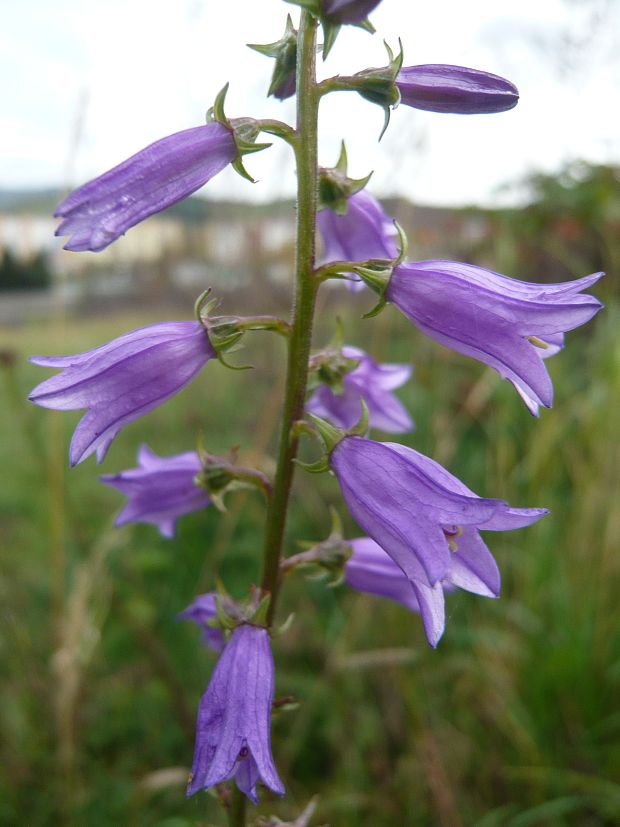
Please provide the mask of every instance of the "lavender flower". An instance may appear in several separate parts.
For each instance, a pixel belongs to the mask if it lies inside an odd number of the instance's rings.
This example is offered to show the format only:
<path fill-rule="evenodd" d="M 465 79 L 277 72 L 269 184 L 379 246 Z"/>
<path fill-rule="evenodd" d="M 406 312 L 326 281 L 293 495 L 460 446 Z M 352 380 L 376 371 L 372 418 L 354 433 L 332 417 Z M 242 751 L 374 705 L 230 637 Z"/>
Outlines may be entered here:
<path fill-rule="evenodd" d="M 438 463 L 410 448 L 394 443 L 380 443 L 354 436 L 345 436 L 332 451 L 329 462 L 336 475 L 349 510 L 356 521 L 391 557 L 409 579 L 432 586 L 446 578 L 453 564 L 450 545 L 454 538 L 464 537 L 467 544 L 483 545 L 476 529 L 501 531 L 530 525 L 546 513 L 545 509 L 526 509 L 512 508 L 502 500 L 480 498 Z"/>
<path fill-rule="evenodd" d="M 449 261 L 432 260 L 402 264 L 395 268 L 385 292 L 385 299 L 392 302 L 424 333 L 447 347 L 486 363 L 514 385 L 534 415 L 538 415 L 539 405 L 551 408 L 554 387 L 542 360 L 562 348 L 563 333 L 588 322 L 603 306 L 594 296 L 580 294 L 595 283 L 603 274 L 596 273 L 574 281 L 557 284 L 537 284 L 518 281 L 470 264 Z"/>
<path fill-rule="evenodd" d="M 239 788 L 255 805 L 258 801 L 256 786 L 259 781 L 279 795 L 284 794 L 284 788 L 276 770 L 271 753 L 270 740 L 270 719 L 274 685 L 274 668 L 268 631 L 263 628 L 244 624 L 235 629 L 216 666 L 209 685 L 201 700 L 198 713 L 195 754 L 187 795 L 233 778 Z"/>
<path fill-rule="evenodd" d="M 396 230 L 392 220 L 383 209 L 378 201 L 367 190 L 360 190 L 347 199 L 347 212 L 342 216 L 327 207 L 317 214 L 317 222 L 324 244 L 323 261 L 328 262 L 341 260 L 348 261 L 363 261 L 369 259 L 394 259 L 398 253 L 398 247 L 395 240 Z M 358 279 L 347 280 L 347 285 L 353 290 L 361 290 L 364 284 Z"/>
<path fill-rule="evenodd" d="M 200 323 L 192 321 L 158 323 L 133 331 L 91 351 L 67 356 L 34 356 L 29 361 L 41 366 L 62 369 L 60 373 L 39 384 L 30 394 L 29 399 L 42 407 L 62 410 L 89 408 L 75 430 L 70 447 L 70 462 L 73 467 L 95 451 L 98 463 L 103 460 L 112 441 L 123 427 L 161 404 L 183 388 L 215 353 L 205 330 Z"/>
<path fill-rule="evenodd" d="M 172 134 L 155 142 L 112 169 L 75 190 L 57 207 L 55 215 L 63 219 L 55 235 L 70 235 L 64 248 L 73 251 L 101 251 L 139 222 L 185 198 L 205 184 L 236 158 L 238 153 L 233 132 L 218 122 L 213 122 Z"/>
<path fill-rule="evenodd" d="M 480 114 L 506 111 L 516 106 L 519 96 L 517 88 L 509 81 L 497 75 L 465 67 L 439 64 L 429 64 L 401 68 L 396 78 L 396 84 L 400 92 L 402 103 L 422 110 L 442 113 L 465 114 Z"/>
<path fill-rule="evenodd" d="M 360 591 L 395 600 L 410 610 L 420 613 L 428 641 L 435 648 L 444 631 L 445 619 L 444 592 L 453 590 L 457 587 L 485 597 L 498 597 L 500 589 L 500 575 L 494 559 L 474 528 L 467 526 L 457 537 L 456 533 L 448 538 L 453 550 L 445 577 L 432 586 L 420 581 L 409 579 L 387 553 L 375 541 L 365 537 L 349 541 L 354 551 L 345 566 L 345 581 L 352 587 Z"/>
<path fill-rule="evenodd" d="M 380 0 L 320 0 L 321 9 L 324 17 L 331 23 L 339 24 L 355 24 L 363 22 L 367 17 L 379 4 Z"/>
<path fill-rule="evenodd" d="M 307 410 L 316 415 L 327 419 L 343 429 L 352 428 L 360 417 L 360 400 L 364 400 L 368 408 L 370 425 L 389 433 L 402 433 L 413 429 L 413 423 L 407 411 L 391 391 L 408 381 L 412 372 L 412 366 L 404 364 L 379 364 L 359 348 L 344 345 L 339 352 L 345 360 L 358 360 L 358 365 L 342 377 L 340 390 L 327 384 L 321 385 L 308 400 Z"/>
<path fill-rule="evenodd" d="M 225 641 L 222 630 L 208 625 L 208 622 L 214 618 L 217 614 L 216 602 L 217 594 L 210 591 L 209 593 L 198 595 L 190 605 L 178 615 L 178 619 L 188 620 L 195 623 L 200 627 L 202 634 L 202 641 L 204 645 L 220 653 L 224 649 Z"/>
<path fill-rule="evenodd" d="M 119 526 L 133 522 L 149 523 L 157 525 L 162 536 L 169 538 L 174 537 L 176 520 L 184 515 L 207 507 L 211 501 L 205 490 L 195 485 L 195 477 L 202 468 L 197 452 L 188 452 L 168 457 L 159 457 L 144 444 L 138 449 L 138 467 L 113 475 L 104 475 L 100 478 L 103 482 L 116 488 L 128 497 L 128 503 L 118 516 L 115 524 Z"/>

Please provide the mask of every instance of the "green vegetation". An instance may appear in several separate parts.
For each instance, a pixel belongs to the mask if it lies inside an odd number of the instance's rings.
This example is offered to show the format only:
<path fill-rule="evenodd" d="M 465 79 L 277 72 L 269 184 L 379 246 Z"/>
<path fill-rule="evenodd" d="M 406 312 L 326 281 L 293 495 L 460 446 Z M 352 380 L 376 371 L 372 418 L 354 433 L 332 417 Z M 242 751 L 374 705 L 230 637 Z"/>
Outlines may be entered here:
<path fill-rule="evenodd" d="M 292 574 L 283 593 L 279 617 L 296 612 L 290 632 L 274 641 L 278 694 L 293 695 L 300 706 L 273 717 L 274 755 L 290 792 L 284 801 L 264 799 L 258 812 L 292 817 L 316 791 L 321 795 L 317 820 L 338 827 L 470 827 L 610 827 L 620 822 L 620 638 L 618 631 L 620 516 L 620 310 L 612 302 L 586 331 L 569 334 L 567 350 L 548 363 L 556 386 L 555 408 L 533 421 L 511 387 L 495 374 L 422 338 L 391 308 L 373 321 L 358 321 L 367 299 L 336 288 L 322 297 L 320 342 L 329 336 L 332 311 L 343 314 L 349 342 L 363 345 L 379 359 L 414 361 L 414 380 L 400 393 L 418 424 L 408 443 L 438 459 L 481 495 L 502 497 L 516 505 L 549 506 L 552 514 L 528 530 L 486 535 L 503 571 L 503 597 L 497 602 L 460 593 L 449 598 L 447 633 L 436 652 L 427 647 L 419 619 L 397 606 Z M 197 628 L 174 619 L 196 593 L 212 588 L 218 572 L 233 595 L 258 574 L 263 506 L 256 494 L 234 494 L 226 517 L 212 511 L 183 518 L 175 541 L 163 541 L 152 526 L 111 527 L 122 497 L 98 482 L 94 461 L 67 469 L 67 441 L 80 414 L 47 412 L 23 402 L 28 390 L 47 373 L 25 362 L 28 353 L 77 352 L 156 318 L 146 310 L 140 318 L 84 319 L 65 325 L 50 319 L 10 333 L 3 352 L 0 458 L 4 483 L 0 492 L 2 636 L 0 825 L 199 827 L 224 824 L 218 802 L 207 793 L 185 801 L 184 785 L 192 754 L 195 711 L 215 658 L 200 646 Z M 137 445 L 144 440 L 162 454 L 188 450 L 199 428 L 214 453 L 240 443 L 243 459 L 270 468 L 282 383 L 282 343 L 259 333 L 247 344 L 256 370 L 234 374 L 213 363 L 179 397 L 120 434 L 102 468 L 108 473 L 133 465 Z M 334 479 L 297 474 L 289 538 L 319 539 L 328 531 L 330 503 L 346 517 Z"/>
<path fill-rule="evenodd" d="M 28 260 L 19 260 L 8 248 L 0 256 L 0 291 L 39 289 L 48 288 L 51 283 L 51 274 L 45 253 L 38 253 Z"/>

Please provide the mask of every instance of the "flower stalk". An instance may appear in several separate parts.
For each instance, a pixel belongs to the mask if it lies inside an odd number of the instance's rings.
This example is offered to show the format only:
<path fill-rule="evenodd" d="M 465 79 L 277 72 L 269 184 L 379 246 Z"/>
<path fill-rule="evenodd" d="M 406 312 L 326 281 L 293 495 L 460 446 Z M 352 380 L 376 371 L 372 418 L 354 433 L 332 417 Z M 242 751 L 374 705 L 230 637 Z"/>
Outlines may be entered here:
<path fill-rule="evenodd" d="M 298 450 L 299 435 L 293 426 L 303 416 L 307 381 L 313 321 L 318 280 L 314 276 L 315 258 L 315 233 L 318 187 L 317 127 L 319 98 L 316 81 L 316 40 L 317 22 L 308 11 L 302 10 L 299 29 L 297 63 L 297 110 L 295 150 L 298 180 L 295 273 L 295 292 L 289 341 L 285 396 L 282 419 L 278 459 L 272 497 L 267 510 L 263 552 L 262 590 L 271 594 L 268 622 L 272 622 L 277 600 L 280 575 L 280 563 L 289 498 L 294 474 L 294 461 Z"/>

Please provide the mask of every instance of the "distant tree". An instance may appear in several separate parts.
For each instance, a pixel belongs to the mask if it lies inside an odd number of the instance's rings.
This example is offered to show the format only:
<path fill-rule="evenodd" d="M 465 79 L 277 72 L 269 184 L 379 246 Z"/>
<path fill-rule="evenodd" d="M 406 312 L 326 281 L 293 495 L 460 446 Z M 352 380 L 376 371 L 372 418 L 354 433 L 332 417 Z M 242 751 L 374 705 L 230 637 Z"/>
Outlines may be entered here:
<path fill-rule="evenodd" d="M 3 254 L 0 264 L 0 291 L 24 290 L 33 289 L 42 289 L 51 285 L 51 274 L 45 253 L 39 252 L 29 260 L 19 260 L 8 248 Z"/>
<path fill-rule="evenodd" d="M 529 205 L 524 208 L 492 211 L 489 232 L 481 243 L 477 256 L 495 255 L 497 268 L 520 278 L 526 272 L 531 280 L 554 281 L 584 273 L 602 270 L 608 273 L 616 272 L 620 263 L 620 167 L 575 162 L 565 166 L 558 175 L 536 174 L 522 182 L 531 198 Z M 604 289 L 614 289 L 609 279 Z"/>

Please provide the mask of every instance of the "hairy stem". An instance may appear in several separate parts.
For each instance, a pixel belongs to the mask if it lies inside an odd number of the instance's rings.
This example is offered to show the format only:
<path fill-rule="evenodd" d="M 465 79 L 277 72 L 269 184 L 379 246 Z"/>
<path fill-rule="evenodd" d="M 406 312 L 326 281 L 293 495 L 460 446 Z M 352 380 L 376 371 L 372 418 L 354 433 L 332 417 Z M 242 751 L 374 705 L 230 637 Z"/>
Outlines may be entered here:
<path fill-rule="evenodd" d="M 278 462 L 271 501 L 267 513 L 263 552 L 263 568 L 261 588 L 272 595 L 268 619 L 271 624 L 274 615 L 279 585 L 279 570 L 289 498 L 294 474 L 294 462 L 297 452 L 299 436 L 292 425 L 303 416 L 304 410 L 312 330 L 318 280 L 314 277 L 315 231 L 318 185 L 317 128 L 319 98 L 317 91 L 315 66 L 317 21 L 306 11 L 302 11 L 299 31 L 297 65 L 297 113 L 295 150 L 297 166 L 297 216 L 295 272 L 295 291 L 289 343 L 285 396 L 281 428 Z"/>

